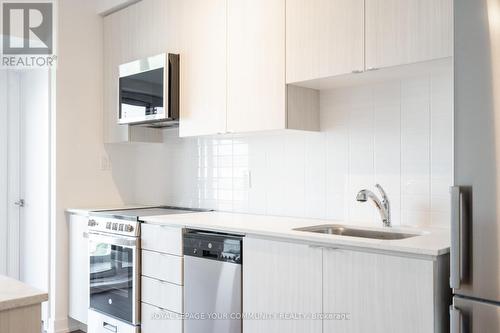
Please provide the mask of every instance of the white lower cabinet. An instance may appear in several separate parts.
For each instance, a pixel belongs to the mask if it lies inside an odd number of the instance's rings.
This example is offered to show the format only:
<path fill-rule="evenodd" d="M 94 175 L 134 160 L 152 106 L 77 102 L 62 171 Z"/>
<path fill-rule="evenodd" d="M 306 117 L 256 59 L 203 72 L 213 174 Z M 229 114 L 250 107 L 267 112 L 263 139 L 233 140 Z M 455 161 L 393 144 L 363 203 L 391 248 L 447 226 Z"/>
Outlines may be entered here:
<path fill-rule="evenodd" d="M 183 258 L 179 256 L 145 250 L 142 250 L 142 275 L 148 277 L 181 285 L 183 284 Z"/>
<path fill-rule="evenodd" d="M 143 223 L 141 227 L 141 250 L 142 254 L 141 273 L 141 333 L 183 333 L 183 322 L 181 316 L 183 312 L 183 239 L 183 228 Z"/>
<path fill-rule="evenodd" d="M 243 324 L 245 333 L 287 333 L 291 332 L 326 333 L 332 332 L 339 333 L 417 333 L 444 332 L 448 331 L 447 312 L 450 299 L 450 291 L 447 286 L 448 268 L 448 256 L 415 258 L 407 256 L 313 247 L 303 244 L 245 237 L 244 241 L 243 308 L 246 317 Z M 323 314 L 325 318 L 313 318 L 319 314 Z M 267 320 L 262 316 L 271 316 L 273 320 Z M 256 319 L 255 314 L 261 317 Z"/>
<path fill-rule="evenodd" d="M 93 310 L 88 310 L 88 319 L 87 332 L 96 333 L 139 333 L 140 330 L 138 326 L 133 326 L 120 320 L 116 319 L 112 317 Z"/>
<path fill-rule="evenodd" d="M 177 313 L 182 313 L 183 309 L 182 303 L 183 293 L 182 286 L 167 282 L 142 276 L 141 285 L 141 300 L 147 303 L 156 305 L 161 308 L 170 310 Z"/>
<path fill-rule="evenodd" d="M 421 333 L 434 332 L 434 261 L 395 256 L 344 250 L 325 249 L 323 255 L 323 296 L 324 312 L 341 315 L 331 320 L 324 320 L 324 332 L 347 333 L 386 333 L 390 332 Z"/>
<path fill-rule="evenodd" d="M 89 270 L 88 247 L 88 215 L 69 214 L 68 216 L 69 228 L 69 258 L 68 262 L 69 266 L 69 293 L 68 316 L 86 325 L 88 320 L 89 296 Z"/>
<path fill-rule="evenodd" d="M 243 332 L 248 333 L 322 333 L 322 321 L 309 318 L 295 320 L 285 317 L 303 314 L 318 314 L 322 312 L 322 249 L 312 248 L 306 245 L 244 237 L 243 244 L 243 312 L 256 318 L 243 320 Z M 273 318 L 259 318 L 260 315 L 270 316 Z"/>
<path fill-rule="evenodd" d="M 141 226 L 141 249 L 150 250 L 162 253 L 180 256 L 182 256 L 182 242 L 183 232 L 182 228 L 162 225 L 158 225 L 143 223 Z"/>
<path fill-rule="evenodd" d="M 141 310 L 141 333 L 183 333 L 183 324 L 182 319 L 179 314 L 162 309 L 151 305 L 146 303 L 142 303 Z"/>

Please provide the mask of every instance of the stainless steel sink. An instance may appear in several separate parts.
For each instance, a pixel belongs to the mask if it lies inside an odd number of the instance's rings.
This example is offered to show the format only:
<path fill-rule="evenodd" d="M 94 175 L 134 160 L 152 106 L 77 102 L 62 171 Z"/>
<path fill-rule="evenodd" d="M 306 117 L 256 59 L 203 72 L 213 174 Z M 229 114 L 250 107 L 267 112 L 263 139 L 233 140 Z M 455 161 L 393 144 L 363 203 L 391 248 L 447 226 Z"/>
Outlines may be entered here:
<path fill-rule="evenodd" d="M 300 231 L 317 233 L 346 236 L 366 238 L 386 240 L 400 240 L 418 236 L 421 234 L 415 233 L 410 233 L 395 231 L 383 231 L 350 227 L 343 225 L 339 225 L 332 224 L 328 225 L 322 225 L 299 228 L 293 230 Z"/>

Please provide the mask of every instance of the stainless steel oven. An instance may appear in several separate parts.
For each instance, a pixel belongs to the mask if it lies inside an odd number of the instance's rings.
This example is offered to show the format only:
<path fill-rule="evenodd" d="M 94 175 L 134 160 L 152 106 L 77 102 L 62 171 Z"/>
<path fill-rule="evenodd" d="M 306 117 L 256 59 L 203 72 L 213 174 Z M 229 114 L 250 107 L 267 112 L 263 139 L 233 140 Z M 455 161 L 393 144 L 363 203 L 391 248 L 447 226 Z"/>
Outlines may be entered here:
<path fill-rule="evenodd" d="M 92 316 L 92 318 L 104 318 L 101 323 L 91 323 L 91 327 L 99 327 L 90 333 L 107 332 L 136 332 L 140 324 L 140 244 L 139 231 L 140 223 L 136 221 L 128 221 L 116 218 L 92 217 L 89 221 L 89 286 L 90 310 L 98 313 L 102 316 Z M 121 324 L 114 323 L 117 319 Z M 122 326 L 126 328 L 119 329 Z"/>
<path fill-rule="evenodd" d="M 89 229 L 89 252 L 90 306 L 88 318 L 88 333 L 138 333 L 140 329 L 140 275 L 141 259 L 140 246 L 140 219 L 147 216 L 193 213 L 199 210 L 175 207 L 161 206 L 130 209 L 91 212 L 88 223 Z"/>

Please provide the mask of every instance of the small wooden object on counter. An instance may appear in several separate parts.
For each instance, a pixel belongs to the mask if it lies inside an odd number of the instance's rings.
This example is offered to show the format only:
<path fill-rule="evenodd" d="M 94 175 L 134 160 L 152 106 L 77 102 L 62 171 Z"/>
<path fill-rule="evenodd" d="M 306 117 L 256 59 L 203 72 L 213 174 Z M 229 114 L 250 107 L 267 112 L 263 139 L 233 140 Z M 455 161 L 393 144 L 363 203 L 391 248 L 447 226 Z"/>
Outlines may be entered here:
<path fill-rule="evenodd" d="M 41 303 L 48 300 L 48 294 L 31 287 L 17 280 L 0 275 L 0 332 L 5 333 L 41 333 Z"/>

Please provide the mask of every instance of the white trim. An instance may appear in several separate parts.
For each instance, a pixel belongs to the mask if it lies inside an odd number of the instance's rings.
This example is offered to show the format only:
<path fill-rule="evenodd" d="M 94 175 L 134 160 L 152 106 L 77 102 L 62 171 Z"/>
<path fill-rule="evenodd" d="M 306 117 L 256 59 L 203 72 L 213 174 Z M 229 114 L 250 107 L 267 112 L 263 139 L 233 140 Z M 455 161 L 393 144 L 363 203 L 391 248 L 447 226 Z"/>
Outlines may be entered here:
<path fill-rule="evenodd" d="M 64 318 L 54 319 L 50 318 L 48 321 L 48 324 L 46 329 L 48 333 L 67 333 L 82 329 L 83 328 L 79 323 L 68 318 Z"/>
<path fill-rule="evenodd" d="M 7 275 L 7 251 L 8 247 L 7 243 L 8 239 L 7 234 L 7 150 L 7 116 L 8 112 L 6 112 L 7 108 L 7 70 L 0 70 L 0 110 L 5 110 L 0 113 L 0 274 Z"/>

